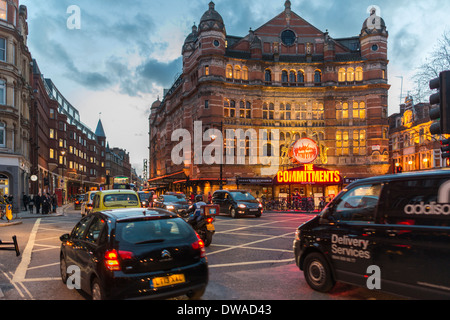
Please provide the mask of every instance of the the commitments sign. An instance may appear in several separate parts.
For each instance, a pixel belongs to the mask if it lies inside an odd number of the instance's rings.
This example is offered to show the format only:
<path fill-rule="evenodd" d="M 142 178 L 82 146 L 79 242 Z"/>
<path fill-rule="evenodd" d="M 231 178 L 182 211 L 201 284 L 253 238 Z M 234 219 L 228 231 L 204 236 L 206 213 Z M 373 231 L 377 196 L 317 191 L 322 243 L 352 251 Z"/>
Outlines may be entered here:
<path fill-rule="evenodd" d="M 312 164 L 305 164 L 304 166 L 296 169 L 292 170 L 279 171 L 275 179 L 277 184 L 323 184 L 336 185 L 342 183 L 342 178 L 339 171 L 325 169 L 317 167 Z"/>

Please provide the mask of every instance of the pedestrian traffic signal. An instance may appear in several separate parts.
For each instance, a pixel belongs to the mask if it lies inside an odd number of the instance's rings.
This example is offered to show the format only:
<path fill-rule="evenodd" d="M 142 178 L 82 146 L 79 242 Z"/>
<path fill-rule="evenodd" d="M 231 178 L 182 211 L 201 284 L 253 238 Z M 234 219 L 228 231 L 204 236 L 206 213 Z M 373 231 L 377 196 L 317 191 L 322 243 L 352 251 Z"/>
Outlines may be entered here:
<path fill-rule="evenodd" d="M 430 105 L 438 105 L 434 109 L 430 110 L 430 116 L 431 120 L 440 120 L 430 125 L 430 133 L 433 135 L 450 134 L 450 71 L 441 72 L 439 78 L 434 79 L 430 81 L 430 89 L 437 89 L 438 92 L 430 96 Z"/>
<path fill-rule="evenodd" d="M 450 158 L 450 139 L 445 139 L 440 141 L 442 148 L 441 146 L 442 157 L 443 159 Z"/>

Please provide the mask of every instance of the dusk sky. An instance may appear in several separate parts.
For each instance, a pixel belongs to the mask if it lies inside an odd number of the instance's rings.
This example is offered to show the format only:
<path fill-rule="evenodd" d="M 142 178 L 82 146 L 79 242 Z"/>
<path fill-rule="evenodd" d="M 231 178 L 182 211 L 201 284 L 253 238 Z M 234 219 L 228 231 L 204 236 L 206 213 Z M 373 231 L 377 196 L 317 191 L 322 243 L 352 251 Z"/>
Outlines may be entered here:
<path fill-rule="evenodd" d="M 150 106 L 158 97 L 162 98 L 164 88 L 169 88 L 182 70 L 181 48 L 194 23 L 198 25 L 201 17 L 208 8 L 209 0 L 134 0 L 130 1 L 114 0 L 21 0 L 20 4 L 27 6 L 29 29 L 28 47 L 45 78 L 51 78 L 63 95 L 80 113 L 81 121 L 95 131 L 100 114 L 110 147 L 120 147 L 130 152 L 132 166 L 141 174 L 143 158 L 148 158 L 148 119 Z M 450 2 L 439 0 L 368 0 L 318 0 L 314 1 L 292 0 L 292 10 L 324 33 L 327 28 L 332 38 L 359 36 L 364 20 L 369 16 L 368 8 L 373 4 L 379 7 L 389 33 L 389 82 L 392 86 L 389 95 L 389 114 L 399 112 L 401 80 L 403 76 L 403 96 L 415 88 L 411 80 L 416 68 L 422 64 L 445 31 L 450 31 L 449 23 Z M 284 0 L 215 0 L 216 10 L 222 15 L 228 35 L 247 36 L 250 27 L 254 30 L 270 20 L 284 10 Z M 81 29 L 67 29 L 67 19 L 72 15 L 66 11 L 72 5 L 77 5 L 81 11 Z"/>

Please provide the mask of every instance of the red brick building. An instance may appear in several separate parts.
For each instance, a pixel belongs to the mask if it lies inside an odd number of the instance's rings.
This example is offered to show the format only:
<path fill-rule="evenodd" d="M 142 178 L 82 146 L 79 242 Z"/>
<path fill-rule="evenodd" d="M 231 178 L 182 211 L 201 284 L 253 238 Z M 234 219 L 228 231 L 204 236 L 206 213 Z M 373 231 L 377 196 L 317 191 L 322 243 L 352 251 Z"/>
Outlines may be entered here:
<path fill-rule="evenodd" d="M 156 189 L 209 193 L 219 188 L 221 175 L 226 188 L 244 187 L 253 191 L 254 195 L 276 196 L 297 190 L 304 195 L 335 196 L 345 181 L 388 173 L 389 169 L 388 109 L 387 53 L 388 33 L 384 21 L 373 12 L 364 22 L 358 35 L 340 39 L 332 39 L 328 32 L 322 32 L 291 10 L 291 1 L 286 1 L 284 10 L 262 26 L 244 36 L 231 36 L 227 34 L 224 21 L 212 1 L 201 19 L 198 27 L 194 25 L 182 48 L 183 62 L 182 74 L 170 89 L 166 91 L 162 100 L 153 103 L 149 120 L 150 138 L 149 184 Z M 210 128 L 222 131 L 224 135 L 227 130 L 255 130 L 259 136 L 247 138 L 238 148 L 226 141 L 224 151 L 236 155 L 241 147 L 247 157 L 244 164 L 226 162 L 221 165 L 216 164 L 196 163 L 196 153 L 189 154 L 190 160 L 180 164 L 172 160 L 171 153 L 180 141 L 172 141 L 172 133 L 177 129 L 184 129 L 191 134 L 192 152 L 198 142 L 195 123 L 201 123 L 202 132 L 208 135 Z M 306 184 L 280 185 L 273 182 L 277 172 L 266 173 L 268 168 L 260 156 L 256 164 L 249 159 L 254 140 L 258 140 L 257 154 L 279 157 L 279 171 L 303 167 L 291 162 L 288 151 L 291 144 L 301 138 L 309 138 L 315 141 L 321 151 L 313 165 L 326 170 L 339 170 L 342 180 L 338 185 L 322 184 Z M 203 137 L 202 152 L 212 143 Z"/>

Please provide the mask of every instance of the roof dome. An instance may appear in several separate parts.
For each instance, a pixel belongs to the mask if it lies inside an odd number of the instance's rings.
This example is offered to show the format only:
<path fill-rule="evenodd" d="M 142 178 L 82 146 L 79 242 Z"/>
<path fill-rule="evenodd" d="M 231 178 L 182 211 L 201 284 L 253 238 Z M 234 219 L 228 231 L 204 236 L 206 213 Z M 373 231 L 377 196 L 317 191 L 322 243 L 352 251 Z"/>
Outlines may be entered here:
<path fill-rule="evenodd" d="M 209 4 L 209 10 L 204 13 L 200 21 L 200 25 L 199 26 L 200 32 L 206 30 L 216 30 L 225 32 L 225 26 L 223 20 L 223 19 L 219 13 L 215 10 L 215 6 L 214 2 L 211 1 Z"/>
<path fill-rule="evenodd" d="M 161 105 L 161 101 L 159 100 L 159 96 L 158 99 L 154 102 L 153 103 L 151 107 L 151 109 L 156 109 Z"/>
<path fill-rule="evenodd" d="M 386 26 L 385 21 L 381 17 L 377 15 L 376 8 L 374 8 L 376 7 L 372 8 L 370 12 L 370 16 L 364 21 L 362 28 L 363 32 L 364 31 L 370 30 L 369 31 L 373 30 L 386 31 Z"/>

